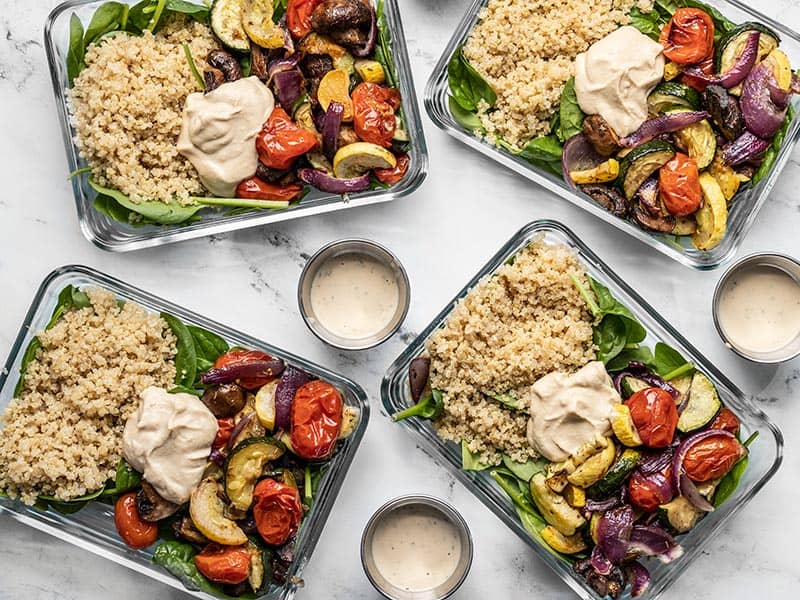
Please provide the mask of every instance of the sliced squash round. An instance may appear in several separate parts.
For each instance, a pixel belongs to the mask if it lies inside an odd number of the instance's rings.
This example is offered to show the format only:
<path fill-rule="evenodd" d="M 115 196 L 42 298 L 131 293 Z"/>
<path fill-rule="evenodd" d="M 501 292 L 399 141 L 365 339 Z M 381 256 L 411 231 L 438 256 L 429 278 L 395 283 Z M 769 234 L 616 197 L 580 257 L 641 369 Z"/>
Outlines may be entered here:
<path fill-rule="evenodd" d="M 578 510 L 570 506 L 562 496 L 551 490 L 545 481 L 545 474 L 537 473 L 532 478 L 529 485 L 532 497 L 544 520 L 566 536 L 574 535 L 576 530 L 584 526 L 586 522 Z"/>
<path fill-rule="evenodd" d="M 284 46 L 284 30 L 272 21 L 273 9 L 273 0 L 240 0 L 242 4 L 242 25 L 248 37 L 259 46 L 269 49 L 276 49 Z"/>
<path fill-rule="evenodd" d="M 672 145 L 662 140 L 653 140 L 635 148 L 626 154 L 620 165 L 620 174 L 617 181 L 624 193 L 626 199 L 631 200 L 635 195 L 639 188 L 651 175 L 674 157 L 675 151 Z"/>
<path fill-rule="evenodd" d="M 225 505 L 220 496 L 220 488 L 218 483 L 212 480 L 203 480 L 191 494 L 189 510 L 192 521 L 197 529 L 210 540 L 225 545 L 241 545 L 247 542 L 248 538 L 236 522 L 224 516 Z"/>
<path fill-rule="evenodd" d="M 582 535 L 578 533 L 568 536 L 564 535 L 551 525 L 547 525 L 540 533 L 545 542 L 553 549 L 563 554 L 575 554 L 583 551 L 587 549 L 587 545 L 583 539 Z"/>
<path fill-rule="evenodd" d="M 745 46 L 749 33 L 753 31 L 759 31 L 759 48 L 756 62 L 760 62 L 773 50 L 779 46 L 780 38 L 776 32 L 760 23 L 748 22 L 740 25 L 722 38 L 717 46 L 715 61 L 716 73 L 725 73 L 729 71 L 741 54 Z"/>
<path fill-rule="evenodd" d="M 616 404 L 612 416 L 612 428 L 616 436 L 623 445 L 630 447 L 634 447 L 642 445 L 642 441 L 633 421 L 629 407 L 624 404 Z"/>
<path fill-rule="evenodd" d="M 282 443 L 272 438 L 252 438 L 244 441 L 234 448 L 227 460 L 225 468 L 225 492 L 234 508 L 244 511 L 248 510 L 252 503 L 255 484 L 262 475 L 265 465 L 270 462 L 278 459 L 286 450 Z"/>
<path fill-rule="evenodd" d="M 717 246 L 722 240 L 726 232 L 728 209 L 724 195 L 716 179 L 710 173 L 701 173 L 699 179 L 704 201 L 703 206 L 694 214 L 697 225 L 697 230 L 692 236 L 692 242 L 699 250 L 710 250 Z"/>
<path fill-rule="evenodd" d="M 275 426 L 276 412 L 275 393 L 279 380 L 278 378 L 261 387 L 256 394 L 254 404 L 256 415 L 262 426 L 269 431 L 273 431 Z"/>
<path fill-rule="evenodd" d="M 710 423 L 718 413 L 722 405 L 719 396 L 713 383 L 703 373 L 697 372 L 692 377 L 687 403 L 679 418 L 677 427 L 681 432 L 688 433 L 699 429 Z"/>
<path fill-rule="evenodd" d="M 247 52 L 250 48 L 250 41 L 242 23 L 243 5 L 242 0 L 214 0 L 210 10 L 210 22 L 212 30 L 217 37 L 227 48 L 241 52 Z"/>
<path fill-rule="evenodd" d="M 601 479 L 614 462 L 616 454 L 616 449 L 614 443 L 609 441 L 608 445 L 600 452 L 590 457 L 579 466 L 570 474 L 567 477 L 568 482 L 576 486 L 587 488 Z"/>

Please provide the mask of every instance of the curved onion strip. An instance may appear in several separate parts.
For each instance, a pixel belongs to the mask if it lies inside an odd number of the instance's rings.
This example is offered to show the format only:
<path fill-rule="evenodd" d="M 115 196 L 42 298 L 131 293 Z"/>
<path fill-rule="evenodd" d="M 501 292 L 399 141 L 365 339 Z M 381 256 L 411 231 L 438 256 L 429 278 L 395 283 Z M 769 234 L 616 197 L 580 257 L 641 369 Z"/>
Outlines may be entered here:
<path fill-rule="evenodd" d="M 709 85 L 720 85 L 727 89 L 734 87 L 744 81 L 753 68 L 757 60 L 760 34 L 756 31 L 751 31 L 748 36 L 742 51 L 732 67 L 725 73 L 717 75 L 710 75 L 704 72 L 699 67 L 691 67 L 684 70 L 684 73 L 700 80 Z"/>
<path fill-rule="evenodd" d="M 632 148 L 640 145 L 652 140 L 661 134 L 674 132 L 682 129 L 709 117 L 709 113 L 702 111 L 686 111 L 688 112 L 671 113 L 663 114 L 647 120 L 633 133 L 619 140 L 620 145 L 627 148 Z"/>
<path fill-rule="evenodd" d="M 582 133 L 578 133 L 567 140 L 563 148 L 561 161 L 563 179 L 574 189 L 578 189 L 570 174 L 572 172 L 591 169 L 599 165 L 608 160 L 597 152 L 586 136 Z"/>

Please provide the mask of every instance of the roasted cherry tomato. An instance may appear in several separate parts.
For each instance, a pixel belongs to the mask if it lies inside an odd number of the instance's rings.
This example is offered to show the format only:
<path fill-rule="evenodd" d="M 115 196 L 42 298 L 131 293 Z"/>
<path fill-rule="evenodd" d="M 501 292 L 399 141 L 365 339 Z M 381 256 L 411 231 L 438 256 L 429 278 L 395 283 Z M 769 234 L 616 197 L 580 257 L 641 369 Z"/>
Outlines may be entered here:
<path fill-rule="evenodd" d="M 297 455 L 308 460 L 321 459 L 331 455 L 340 432 L 343 416 L 343 402 L 339 391 L 331 384 L 318 380 L 314 380 L 300 387 L 295 394 L 291 408 L 291 445 Z"/>
<path fill-rule="evenodd" d="M 398 90 L 381 86 L 373 83 L 363 82 L 354 89 L 351 95 L 354 106 L 354 128 L 358 137 L 363 141 L 386 147 L 391 146 L 396 127 L 395 111 L 400 107 L 400 94 Z"/>
<path fill-rule="evenodd" d="M 375 169 L 374 173 L 377 179 L 382 183 L 391 185 L 401 180 L 407 172 L 410 161 L 408 154 L 403 154 L 396 157 L 396 166 L 393 168 L 379 169 Z"/>
<path fill-rule="evenodd" d="M 218 428 L 216 436 L 212 444 L 212 448 L 218 449 L 223 447 L 226 445 L 235 426 L 235 417 L 229 417 L 227 418 L 221 418 L 217 419 L 218 423 Z"/>
<path fill-rule="evenodd" d="M 229 351 L 217 358 L 214 364 L 215 369 L 230 365 L 241 364 L 254 361 L 268 361 L 273 358 L 266 353 L 256 350 L 233 349 Z M 256 390 L 275 378 L 273 377 L 266 376 L 237 380 L 237 383 L 243 388 L 249 390 Z"/>
<path fill-rule="evenodd" d="M 726 474 L 747 452 L 743 445 L 734 438 L 721 435 L 715 435 L 702 440 L 693 445 L 688 451 L 684 459 L 683 466 L 686 473 L 690 479 L 696 482 L 703 482 L 719 478 Z"/>
<path fill-rule="evenodd" d="M 663 448 L 669 446 L 673 439 L 678 419 L 677 409 L 673 397 L 667 392 L 659 388 L 646 388 L 633 394 L 625 403 L 629 407 L 633 421 L 644 445 L 653 448 Z"/>
<path fill-rule="evenodd" d="M 297 531 L 303 512 L 298 489 L 270 478 L 259 481 L 254 490 L 253 515 L 259 534 L 267 544 L 278 546 L 283 544 Z"/>
<path fill-rule="evenodd" d="M 281 107 L 275 107 L 256 139 L 256 148 L 261 162 L 268 167 L 275 169 L 284 170 L 289 168 L 297 158 L 318 147 L 319 141 L 314 133 L 297 125 Z"/>
<path fill-rule="evenodd" d="M 705 80 L 689 73 L 683 72 L 678 78 L 680 82 L 685 84 L 701 93 L 708 87 L 709 83 Z M 715 71 L 713 57 L 708 57 L 696 65 L 694 65 L 707 75 L 714 75 Z"/>
<path fill-rule="evenodd" d="M 225 546 L 215 543 L 210 543 L 199 553 L 193 558 L 197 568 L 205 577 L 214 582 L 233 585 L 241 583 L 248 578 L 250 571 L 251 555 L 245 546 Z"/>
<path fill-rule="evenodd" d="M 158 527 L 156 523 L 144 521 L 139 515 L 136 505 L 136 493 L 132 492 L 123 495 L 117 500 L 114 510 L 114 520 L 117 531 L 124 542 L 130 547 L 136 549 L 143 549 L 154 543 L 158 538 Z"/>
<path fill-rule="evenodd" d="M 286 10 L 286 24 L 293 37 L 297 40 L 302 38 L 311 32 L 310 16 L 313 11 L 324 0 L 288 0 L 288 4 Z"/>
<path fill-rule="evenodd" d="M 734 435 L 738 433 L 740 425 L 739 421 L 735 414 L 730 409 L 723 407 L 709 426 L 709 429 L 713 429 L 724 430 L 734 434 Z"/>
<path fill-rule="evenodd" d="M 699 173 L 696 161 L 685 154 L 676 153 L 674 157 L 659 170 L 659 188 L 660 196 L 668 212 L 676 216 L 685 216 L 693 213 L 700 208 L 702 201 L 702 193 L 699 181 Z"/>
<path fill-rule="evenodd" d="M 668 59 L 680 64 L 695 64 L 712 55 L 714 48 L 714 23 L 711 17 L 705 12 L 699 9 L 691 8 L 679 8 L 675 12 L 669 22 L 664 27 L 661 32 L 659 41 L 664 49 L 664 54 Z"/>
<path fill-rule="evenodd" d="M 646 475 L 637 470 L 633 472 L 628 482 L 628 497 L 631 504 L 635 507 L 647 512 L 651 512 L 655 510 L 661 505 L 673 500 L 672 485 L 670 479 L 671 467 L 667 467 L 664 472 L 658 472 Z"/>
<path fill-rule="evenodd" d="M 303 193 L 303 187 L 298 184 L 291 184 L 284 186 L 266 182 L 256 177 L 251 177 L 240 182 L 236 190 L 236 198 L 265 200 L 272 201 L 291 201 L 296 199 Z"/>

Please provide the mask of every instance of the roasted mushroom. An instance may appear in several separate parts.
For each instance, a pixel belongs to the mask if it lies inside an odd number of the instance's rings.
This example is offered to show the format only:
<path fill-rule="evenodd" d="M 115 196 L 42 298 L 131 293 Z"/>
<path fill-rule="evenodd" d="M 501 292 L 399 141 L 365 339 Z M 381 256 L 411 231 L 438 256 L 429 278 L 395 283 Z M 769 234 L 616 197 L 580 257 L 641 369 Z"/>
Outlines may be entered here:
<path fill-rule="evenodd" d="M 353 127 L 345 125 L 342 125 L 340 129 L 338 140 L 338 147 L 340 148 L 347 145 L 361 141 L 358 137 Z"/>
<path fill-rule="evenodd" d="M 574 572 L 584 579 L 589 586 L 601 597 L 609 596 L 615 600 L 620 597 L 627 584 L 625 576 L 622 570 L 617 566 L 612 566 L 611 571 L 606 575 L 599 574 L 592 565 L 590 557 L 576 561 L 573 565 Z"/>
<path fill-rule="evenodd" d="M 136 507 L 140 517 L 145 521 L 152 522 L 158 521 L 170 516 L 179 510 L 180 506 L 169 501 L 160 496 L 156 490 L 146 480 L 142 480 L 141 485 L 141 489 L 136 496 Z"/>
<path fill-rule="evenodd" d="M 634 199 L 638 199 L 640 205 L 651 215 L 656 217 L 661 215 L 661 203 L 659 199 L 659 187 L 658 180 L 654 178 L 650 178 L 643 183 L 640 187 Z"/>
<path fill-rule="evenodd" d="M 308 85 L 308 90 L 309 96 L 313 101 L 317 102 L 317 92 L 320 82 L 326 73 L 334 69 L 333 60 L 330 56 L 323 54 L 309 54 L 304 57 L 300 63 L 301 71 L 305 74 Z"/>
<path fill-rule="evenodd" d="M 224 50 L 218 49 L 210 51 L 207 57 L 207 61 L 210 66 L 220 70 L 224 74 L 226 82 L 234 81 L 243 78 L 243 72 L 240 64 L 236 58 L 230 53 Z"/>
<path fill-rule="evenodd" d="M 205 86 L 205 92 L 207 93 L 217 88 L 225 82 L 225 77 L 223 71 L 212 67 L 204 71 L 203 75 Z"/>
<path fill-rule="evenodd" d="M 654 216 L 648 213 L 640 204 L 633 205 L 632 214 L 634 218 L 643 228 L 658 232 L 667 233 L 672 232 L 676 224 L 675 216 Z"/>
<path fill-rule="evenodd" d="M 268 59 L 266 51 L 259 46 L 253 44 L 251 50 L 251 74 L 266 82 L 269 78 L 268 67 Z"/>
<path fill-rule="evenodd" d="M 173 531 L 176 537 L 191 543 L 204 545 L 208 543 L 209 541 L 195 526 L 190 517 L 186 516 L 173 522 Z"/>
<path fill-rule="evenodd" d="M 607 210 L 616 216 L 623 217 L 627 216 L 628 211 L 627 204 L 623 196 L 613 188 L 604 185 L 597 184 L 593 185 L 585 185 L 581 186 L 582 191 L 588 195 Z"/>
<path fill-rule="evenodd" d="M 597 152 L 602 156 L 609 157 L 613 155 L 621 148 L 618 136 L 611 127 L 601 115 L 591 115 L 584 118 L 582 129 L 584 134 Z"/>
<path fill-rule="evenodd" d="M 232 383 L 228 383 L 210 387 L 204 392 L 201 400 L 209 409 L 216 418 L 224 418 L 233 416 L 239 412 L 245 405 L 246 399 L 244 391 L 239 385 Z"/>
<path fill-rule="evenodd" d="M 310 17 L 310 22 L 313 29 L 319 33 L 330 35 L 338 43 L 345 43 L 336 38 L 349 31 L 371 24 L 371 16 L 369 7 L 363 2 L 359 0 L 325 0 L 315 8 Z"/>
<path fill-rule="evenodd" d="M 745 125 L 743 116 L 736 99 L 728 93 L 726 89 L 718 85 L 709 85 L 703 93 L 702 97 L 704 106 L 723 135 L 729 141 L 733 141 L 743 133 Z"/>

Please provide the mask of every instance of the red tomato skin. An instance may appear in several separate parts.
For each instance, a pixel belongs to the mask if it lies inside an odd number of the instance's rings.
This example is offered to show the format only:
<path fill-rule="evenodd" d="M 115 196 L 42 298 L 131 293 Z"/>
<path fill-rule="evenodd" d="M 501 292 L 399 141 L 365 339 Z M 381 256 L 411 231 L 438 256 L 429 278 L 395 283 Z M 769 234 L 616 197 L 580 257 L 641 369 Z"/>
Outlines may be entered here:
<path fill-rule="evenodd" d="M 633 472 L 628 482 L 628 497 L 630 502 L 634 507 L 647 512 L 655 511 L 659 506 L 673 500 L 672 494 L 662 491 L 669 487 L 669 481 L 671 470 L 669 466 L 664 473 L 655 473 L 645 476 L 637 470 Z"/>
<path fill-rule="evenodd" d="M 256 350 L 233 349 L 218 357 L 214 364 L 214 368 L 220 368 L 229 365 L 240 364 L 255 361 L 266 361 L 271 360 L 271 356 L 264 352 Z M 238 380 L 237 383 L 243 388 L 250 391 L 258 389 L 273 379 L 273 377 L 257 377 L 255 378 Z"/>
<path fill-rule="evenodd" d="M 369 142 L 385 147 L 391 147 L 396 127 L 395 112 L 400 105 L 400 94 L 398 90 L 381 86 L 373 83 L 363 82 L 352 91 L 352 98 L 354 106 L 354 119 L 353 124 L 356 134 L 362 141 Z"/>
<path fill-rule="evenodd" d="M 229 417 L 227 418 L 217 418 L 218 426 L 216 437 L 212 443 L 212 448 L 217 449 L 224 447 L 226 445 L 235 426 L 235 417 Z"/>
<path fill-rule="evenodd" d="M 286 23 L 288 28 L 295 40 L 299 40 L 311 32 L 310 16 L 313 11 L 324 0 L 288 0 L 286 12 Z"/>
<path fill-rule="evenodd" d="M 261 162 L 268 167 L 280 170 L 285 170 L 291 167 L 297 158 L 318 147 L 319 141 L 315 134 L 297 125 L 282 107 L 275 107 L 256 139 L 256 148 Z"/>
<path fill-rule="evenodd" d="M 686 216 L 692 214 L 698 210 L 702 203 L 702 192 L 699 181 L 699 173 L 696 161 L 683 153 L 676 153 L 674 157 L 659 170 L 659 188 L 660 196 L 668 212 L 676 216 Z"/>
<path fill-rule="evenodd" d="M 715 429 L 727 431 L 735 435 L 739 432 L 740 424 L 738 418 L 731 410 L 726 407 L 723 407 L 715 418 L 708 427 L 710 429 Z"/>
<path fill-rule="evenodd" d="M 120 497 L 115 504 L 114 515 L 115 526 L 122 540 L 130 547 L 136 549 L 145 549 L 158 539 L 158 524 L 141 520 L 136 505 L 136 492 L 131 492 Z"/>
<path fill-rule="evenodd" d="M 667 392 L 658 388 L 646 388 L 633 394 L 625 403 L 629 407 L 634 424 L 645 446 L 652 448 L 665 448 L 672 443 L 678 419 L 677 409 L 673 397 Z"/>
<path fill-rule="evenodd" d="M 256 177 L 251 177 L 240 182 L 236 190 L 236 198 L 251 199 L 274 201 L 292 201 L 299 197 L 302 193 L 303 187 L 297 184 L 291 184 L 283 186 L 263 181 Z"/>
<path fill-rule="evenodd" d="M 285 543 L 297 530 L 303 514 L 303 510 L 298 490 L 295 488 L 270 478 L 265 478 L 256 485 L 254 492 L 253 514 L 259 534 L 267 544 L 279 546 Z"/>
<path fill-rule="evenodd" d="M 694 482 L 705 482 L 722 477 L 746 454 L 746 450 L 735 438 L 720 435 L 707 437 L 693 445 L 687 452 L 683 462 L 684 469 L 688 477 Z"/>
<path fill-rule="evenodd" d="M 401 180 L 407 173 L 410 161 L 408 154 L 403 154 L 396 157 L 397 161 L 396 167 L 384 169 L 375 169 L 374 174 L 379 181 L 385 184 L 391 185 L 396 183 Z"/>
<path fill-rule="evenodd" d="M 679 8 L 661 31 L 659 41 L 664 49 L 665 57 L 679 64 L 695 64 L 710 56 L 714 49 L 714 22 L 706 12 L 693 8 Z"/>
<path fill-rule="evenodd" d="M 250 553 L 245 546 L 225 546 L 215 543 L 210 543 L 199 553 L 193 558 L 197 568 L 205 577 L 214 582 L 234 585 L 245 581 L 249 575 L 250 569 Z"/>
<path fill-rule="evenodd" d="M 341 395 L 333 385 L 316 379 L 300 387 L 295 394 L 291 409 L 291 443 L 295 454 L 307 460 L 317 460 L 325 458 L 332 453 L 341 429 L 343 414 L 343 403 Z"/>

